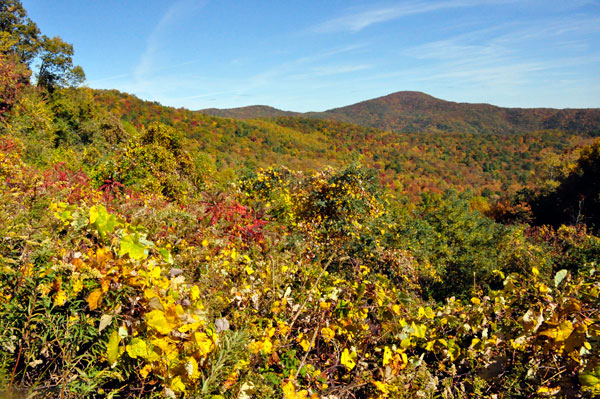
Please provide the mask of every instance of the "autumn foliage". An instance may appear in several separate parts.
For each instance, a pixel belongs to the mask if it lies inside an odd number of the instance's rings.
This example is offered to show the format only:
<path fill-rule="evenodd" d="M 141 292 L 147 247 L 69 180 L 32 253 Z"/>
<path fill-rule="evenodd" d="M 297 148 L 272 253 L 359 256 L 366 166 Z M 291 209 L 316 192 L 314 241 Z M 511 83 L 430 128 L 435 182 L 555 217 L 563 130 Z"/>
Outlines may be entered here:
<path fill-rule="evenodd" d="M 564 113 L 571 130 L 479 134 L 470 130 L 401 133 L 291 115 L 242 121 L 160 106 L 123 93 L 68 87 L 83 76 L 71 66 L 72 47 L 57 39 L 49 56 L 44 85 L 32 86 L 28 61 L 40 50 L 23 37 L 4 35 L 0 66 L 0 396 L 14 398 L 338 398 L 595 397 L 600 395 L 600 261 L 598 164 L 600 144 L 590 136 L 598 130 L 589 114 Z M 28 28 L 32 39 L 42 39 L 17 0 L 0 4 L 0 19 Z M 538 122 L 514 110 L 505 117 Z M 458 114 L 451 127 L 465 125 Z M 499 114 L 492 112 L 487 120 L 496 121 Z M 413 102 L 434 100 L 411 96 Z M 57 67 L 55 57 L 67 57 Z M 442 124 L 437 113 L 429 119 Z"/>

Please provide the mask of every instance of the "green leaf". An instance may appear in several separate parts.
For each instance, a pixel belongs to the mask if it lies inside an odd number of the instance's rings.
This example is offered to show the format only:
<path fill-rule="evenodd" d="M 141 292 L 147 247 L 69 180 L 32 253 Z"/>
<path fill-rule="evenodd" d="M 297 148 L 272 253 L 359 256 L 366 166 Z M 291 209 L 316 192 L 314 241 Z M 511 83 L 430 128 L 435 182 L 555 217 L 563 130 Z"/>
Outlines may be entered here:
<path fill-rule="evenodd" d="M 425 334 L 427 329 L 427 326 L 423 324 L 416 325 L 413 321 L 411 325 L 411 326 L 414 332 L 412 334 L 418 338 L 425 338 Z"/>
<path fill-rule="evenodd" d="M 596 376 L 594 374 L 588 373 L 584 373 L 586 374 L 581 374 L 579 377 L 580 382 L 582 385 L 592 387 L 598 384 L 600 384 L 600 379 Z"/>
<path fill-rule="evenodd" d="M 137 232 L 133 234 L 128 234 L 124 235 L 121 239 L 119 252 L 119 256 L 124 256 L 122 255 L 128 254 L 130 258 L 134 259 L 141 260 L 145 259 L 148 255 L 148 246 L 143 244 L 140 239 L 140 235 Z"/>
<path fill-rule="evenodd" d="M 118 224 L 118 222 L 115 215 L 109 214 L 105 207 L 101 204 L 90 207 L 89 216 L 90 223 L 96 230 L 103 240 L 106 234 L 107 233 L 112 233 L 115 229 Z"/>
<path fill-rule="evenodd" d="M 173 265 L 174 261 L 172 256 L 170 252 L 165 248 L 161 248 L 158 250 L 160 254 L 165 262 L 171 265 Z"/>
<path fill-rule="evenodd" d="M 559 271 L 555 274 L 554 281 L 555 287 L 559 287 L 557 286 L 563 281 L 567 274 L 567 270 L 563 269 Z"/>

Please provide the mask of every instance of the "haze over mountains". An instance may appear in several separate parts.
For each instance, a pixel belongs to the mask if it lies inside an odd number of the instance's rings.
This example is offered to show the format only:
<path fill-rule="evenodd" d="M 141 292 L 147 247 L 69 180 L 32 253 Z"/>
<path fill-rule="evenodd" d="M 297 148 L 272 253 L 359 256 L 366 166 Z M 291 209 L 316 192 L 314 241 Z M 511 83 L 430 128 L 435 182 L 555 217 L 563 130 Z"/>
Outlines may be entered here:
<path fill-rule="evenodd" d="M 280 110 L 272 107 L 261 105 L 227 109 L 219 109 L 213 108 L 200 110 L 200 112 L 216 116 L 240 119 L 270 118 L 282 116 L 300 116 L 346 122 L 387 131 L 408 132 L 430 132 L 495 133 L 507 134 L 522 133 L 543 130 L 561 130 L 566 132 L 596 136 L 600 135 L 600 109 L 505 108 L 487 104 L 460 103 L 442 100 L 420 92 L 408 91 L 400 91 L 389 95 L 322 112 L 299 113 Z"/>

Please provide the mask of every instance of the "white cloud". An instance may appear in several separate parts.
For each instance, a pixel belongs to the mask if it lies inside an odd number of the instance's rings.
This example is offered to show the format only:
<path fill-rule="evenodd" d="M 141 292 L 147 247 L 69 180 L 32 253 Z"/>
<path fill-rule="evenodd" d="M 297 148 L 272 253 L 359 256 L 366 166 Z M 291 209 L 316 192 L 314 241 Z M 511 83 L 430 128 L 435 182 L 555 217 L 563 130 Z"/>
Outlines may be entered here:
<path fill-rule="evenodd" d="M 163 15 L 153 30 L 148 37 L 146 46 L 133 72 L 133 77 L 135 81 L 135 86 L 142 91 L 152 91 L 153 87 L 150 75 L 158 71 L 170 69 L 196 62 L 191 61 L 175 65 L 157 68 L 155 65 L 161 50 L 161 43 L 166 31 L 176 23 L 182 17 L 188 15 L 191 11 L 203 6 L 208 1 L 196 2 L 192 0 L 179 0 L 171 5 Z"/>
<path fill-rule="evenodd" d="M 487 5 L 498 5 L 517 2 L 517 0 L 448 0 L 450 1 L 432 2 L 419 1 L 384 7 L 375 7 L 354 12 L 332 19 L 316 26 L 312 30 L 319 33 L 345 32 L 343 31 L 358 32 L 372 25 L 385 22 L 412 15 L 432 12 L 455 8 L 460 8 Z"/>

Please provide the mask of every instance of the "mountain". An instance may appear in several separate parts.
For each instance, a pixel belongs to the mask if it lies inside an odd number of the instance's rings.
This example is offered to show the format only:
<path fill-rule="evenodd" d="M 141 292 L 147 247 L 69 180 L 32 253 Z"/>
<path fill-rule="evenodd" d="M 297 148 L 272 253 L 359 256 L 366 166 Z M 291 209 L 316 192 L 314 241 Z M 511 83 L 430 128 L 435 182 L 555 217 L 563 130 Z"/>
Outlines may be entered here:
<path fill-rule="evenodd" d="M 385 96 L 322 112 L 310 112 L 303 115 L 307 117 L 345 122 L 387 131 L 404 132 L 427 132 L 431 133 L 450 132 L 481 134 L 497 133 L 504 134 L 524 133 L 542 130 L 560 130 L 568 133 L 595 136 L 600 135 L 600 109 L 507 108 L 484 104 L 460 103 L 442 100 L 420 92 L 402 91 Z M 284 116 L 290 114 L 270 107 L 259 106 L 219 110 L 213 109 L 199 111 L 225 117 L 248 119 Z"/>
<path fill-rule="evenodd" d="M 224 109 L 210 108 L 201 110 L 200 112 L 214 116 L 238 119 L 274 118 L 282 116 L 296 116 L 303 115 L 300 113 L 280 110 L 273 107 L 262 105 L 256 105 L 252 106 L 242 107 L 236 108 Z"/>

